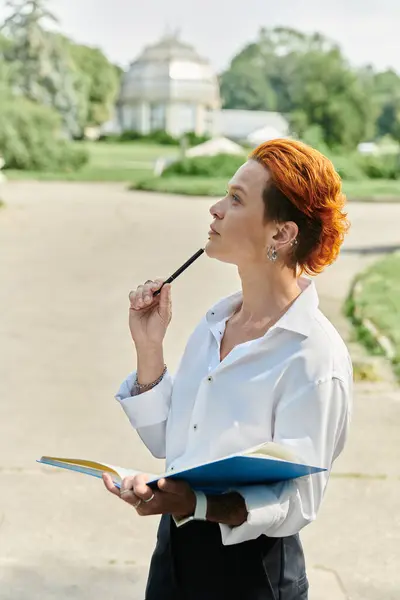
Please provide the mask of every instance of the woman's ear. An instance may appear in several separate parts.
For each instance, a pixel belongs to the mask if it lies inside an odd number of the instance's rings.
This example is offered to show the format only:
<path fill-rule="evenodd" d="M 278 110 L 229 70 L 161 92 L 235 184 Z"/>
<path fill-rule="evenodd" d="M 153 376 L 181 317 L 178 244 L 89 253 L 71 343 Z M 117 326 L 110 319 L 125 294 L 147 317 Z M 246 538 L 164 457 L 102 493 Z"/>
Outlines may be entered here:
<path fill-rule="evenodd" d="M 273 237 L 276 244 L 276 249 L 289 245 L 297 238 L 298 232 L 298 228 L 297 224 L 291 221 L 290 221 L 277 225 L 277 230 Z"/>

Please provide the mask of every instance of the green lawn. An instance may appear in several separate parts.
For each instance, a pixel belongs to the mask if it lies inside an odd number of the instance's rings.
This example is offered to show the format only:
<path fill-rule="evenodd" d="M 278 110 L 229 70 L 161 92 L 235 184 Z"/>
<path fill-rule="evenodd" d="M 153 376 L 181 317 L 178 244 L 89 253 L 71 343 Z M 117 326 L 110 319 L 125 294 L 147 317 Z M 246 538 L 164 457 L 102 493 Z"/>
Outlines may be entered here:
<path fill-rule="evenodd" d="M 156 177 L 151 175 L 143 177 L 138 176 L 133 179 L 131 189 L 136 189 L 199 196 L 207 195 L 212 196 L 219 196 L 225 192 L 227 181 L 225 178 L 209 178 L 184 176 L 168 177 Z M 383 201 L 400 202 L 400 181 L 386 180 L 363 180 L 355 182 L 343 182 L 344 191 L 350 200 L 373 201 Z"/>
<path fill-rule="evenodd" d="M 113 181 L 130 182 L 137 177 L 143 177 L 151 175 L 155 161 L 160 157 L 173 157 L 178 155 L 179 148 L 172 146 L 164 146 L 140 142 L 126 143 L 76 142 L 76 146 L 82 146 L 88 150 L 90 156 L 89 163 L 80 170 L 68 173 L 62 172 L 56 173 L 7 170 L 5 174 L 9 180 L 34 180 L 53 181 L 57 180 L 78 181 Z"/>
<path fill-rule="evenodd" d="M 155 161 L 161 157 L 169 158 L 178 156 L 180 151 L 177 146 L 164 146 L 142 142 L 121 143 L 91 142 L 76 142 L 76 146 L 83 146 L 89 151 L 90 159 L 88 164 L 80 170 L 68 173 L 62 172 L 55 172 L 5 171 L 8 180 L 79 181 L 107 181 L 132 183 L 133 189 L 139 189 L 199 196 L 220 196 L 225 191 L 227 180 L 219 178 L 182 177 L 157 178 L 153 176 L 153 169 Z M 350 200 L 377 201 L 400 201 L 400 181 L 385 180 L 344 181 L 344 190 Z"/>
<path fill-rule="evenodd" d="M 354 321 L 361 341 L 372 351 L 377 350 L 376 343 L 369 332 L 362 327 L 361 321 L 367 319 L 386 337 L 390 340 L 395 350 L 395 355 L 393 362 L 396 374 L 400 379 L 400 252 L 389 255 L 378 261 L 356 278 L 360 285 L 354 287 L 352 294 L 347 303 L 347 313 Z"/>

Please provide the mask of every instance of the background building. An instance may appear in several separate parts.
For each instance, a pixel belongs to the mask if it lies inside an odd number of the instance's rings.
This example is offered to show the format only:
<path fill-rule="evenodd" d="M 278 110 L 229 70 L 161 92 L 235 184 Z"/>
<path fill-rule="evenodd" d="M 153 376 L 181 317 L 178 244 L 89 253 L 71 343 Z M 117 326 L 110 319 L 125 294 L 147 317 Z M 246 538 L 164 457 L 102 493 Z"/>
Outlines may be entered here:
<path fill-rule="evenodd" d="M 175 35 L 165 35 L 157 44 L 146 47 L 137 59 L 133 61 L 123 78 L 115 119 L 103 128 L 103 133 L 119 132 L 133 129 L 145 135 L 156 130 L 164 130 L 176 138 L 189 131 L 198 135 L 223 136 L 234 140 L 256 143 L 258 139 L 270 139 L 287 136 L 289 132 L 288 122 L 282 115 L 272 112 L 222 109 L 217 75 L 208 61 L 199 55 L 193 47 L 183 42 Z"/>
<path fill-rule="evenodd" d="M 214 135 L 214 112 L 220 108 L 219 86 L 217 76 L 208 62 L 197 54 L 192 47 L 180 41 L 176 35 L 167 35 L 154 45 L 146 47 L 138 59 L 133 62 L 123 78 L 121 93 L 118 105 L 118 114 L 121 130 L 135 130 L 145 134 L 155 130 L 164 130 L 174 136 L 179 136 L 188 131 L 193 131 L 200 135 Z"/>

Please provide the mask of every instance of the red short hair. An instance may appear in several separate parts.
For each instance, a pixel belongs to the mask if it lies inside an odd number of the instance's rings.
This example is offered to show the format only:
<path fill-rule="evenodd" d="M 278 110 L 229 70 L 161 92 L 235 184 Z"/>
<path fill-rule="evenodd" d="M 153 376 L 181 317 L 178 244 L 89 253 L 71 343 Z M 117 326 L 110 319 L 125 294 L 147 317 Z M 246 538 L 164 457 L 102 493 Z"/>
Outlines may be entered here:
<path fill-rule="evenodd" d="M 272 178 L 265 191 L 264 198 L 266 209 L 266 216 L 278 221 L 293 220 L 299 225 L 298 244 L 294 252 L 293 259 L 303 273 L 317 274 L 337 258 L 345 235 L 349 228 L 347 213 L 342 212 L 347 199 L 342 192 L 341 179 L 330 160 L 318 151 L 303 143 L 288 139 L 277 139 L 260 144 L 251 154 L 249 158 L 256 160 L 266 167 Z"/>

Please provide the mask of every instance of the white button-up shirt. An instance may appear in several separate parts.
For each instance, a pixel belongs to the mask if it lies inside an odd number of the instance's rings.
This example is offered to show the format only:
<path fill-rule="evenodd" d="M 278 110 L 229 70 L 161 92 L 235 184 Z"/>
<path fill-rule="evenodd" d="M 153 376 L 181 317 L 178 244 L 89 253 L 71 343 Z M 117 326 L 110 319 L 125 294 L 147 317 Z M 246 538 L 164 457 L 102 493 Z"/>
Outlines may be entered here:
<path fill-rule="evenodd" d="M 270 441 L 285 445 L 306 464 L 323 467 L 328 471 L 278 484 L 243 487 L 236 489 L 244 498 L 248 512 L 247 521 L 236 528 L 220 524 L 222 540 L 225 545 L 242 542 L 265 534 L 271 537 L 281 537 L 293 534 L 315 519 L 326 488 L 332 463 L 343 449 L 347 435 L 351 411 L 353 371 L 348 350 L 338 332 L 318 308 L 318 295 L 312 280 L 301 276 L 299 282 L 302 292 L 282 318 L 261 337 L 238 345 L 220 362 L 220 345 L 226 322 L 243 300 L 241 291 L 223 299 L 207 312 L 190 337 L 174 378 L 168 372 L 156 387 L 140 395 L 131 396 L 136 372 L 131 373 L 122 384 L 116 396 L 131 423 L 154 456 L 166 459 L 166 470 L 177 470 L 222 457 Z"/>

